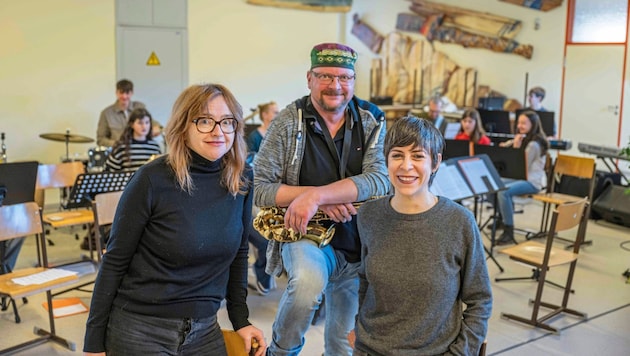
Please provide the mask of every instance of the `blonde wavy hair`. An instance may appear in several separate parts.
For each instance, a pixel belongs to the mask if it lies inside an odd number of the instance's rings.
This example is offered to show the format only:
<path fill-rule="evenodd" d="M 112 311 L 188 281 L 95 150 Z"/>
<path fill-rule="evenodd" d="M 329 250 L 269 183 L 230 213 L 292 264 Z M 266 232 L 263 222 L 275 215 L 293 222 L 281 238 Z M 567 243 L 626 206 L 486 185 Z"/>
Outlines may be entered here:
<path fill-rule="evenodd" d="M 229 191 L 234 196 L 245 193 L 250 182 L 246 181 L 243 173 L 246 163 L 247 146 L 244 139 L 244 126 L 242 108 L 234 96 L 225 86 L 218 84 L 202 84 L 189 86 L 181 93 L 174 103 L 172 113 L 165 129 L 165 137 L 168 149 L 167 163 L 171 166 L 181 189 L 191 194 L 195 188 L 190 173 L 190 166 L 192 158 L 187 140 L 189 126 L 193 125 L 192 120 L 200 116 L 207 110 L 208 101 L 221 95 L 237 122 L 237 129 L 234 134 L 233 146 L 221 159 L 222 167 L 222 177 L 221 182 Z"/>

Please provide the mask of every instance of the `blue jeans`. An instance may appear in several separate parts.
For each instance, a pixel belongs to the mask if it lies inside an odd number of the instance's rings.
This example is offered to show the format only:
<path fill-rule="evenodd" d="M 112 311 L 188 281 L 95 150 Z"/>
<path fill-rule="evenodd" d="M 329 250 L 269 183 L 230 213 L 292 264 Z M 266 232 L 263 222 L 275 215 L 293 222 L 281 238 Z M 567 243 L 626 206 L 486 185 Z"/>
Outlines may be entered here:
<path fill-rule="evenodd" d="M 359 283 L 357 274 L 360 263 L 347 263 L 342 252 L 337 252 L 329 245 L 321 249 L 310 240 L 304 239 L 293 243 L 284 243 L 282 247 L 282 255 L 284 266 L 288 274 L 288 284 L 280 301 L 278 311 L 273 326 L 272 340 L 268 350 L 268 355 L 280 356 L 289 355 L 298 355 L 304 345 L 304 336 L 322 300 L 322 292 L 326 296 L 325 344 L 325 355 L 338 356 L 351 355 L 352 351 L 347 340 L 347 334 L 353 329 L 358 308 L 358 289 Z"/>
<path fill-rule="evenodd" d="M 111 312 L 106 334 L 106 351 L 108 356 L 130 355 L 128 356 L 142 355 L 227 355 L 225 344 L 221 330 L 217 322 L 216 316 L 202 319 L 182 318 L 164 318 L 138 314 L 123 310 L 117 307 L 113 307 Z"/>
<path fill-rule="evenodd" d="M 266 251 L 268 244 L 268 240 L 264 238 L 261 234 L 252 228 L 248 237 L 249 242 L 253 244 L 256 249 L 256 259 L 254 265 L 254 270 L 258 281 L 260 281 L 264 286 L 268 288 L 270 283 L 271 276 L 267 275 L 265 271 L 267 259 L 266 258 Z"/>
<path fill-rule="evenodd" d="M 514 213 L 512 196 L 514 196 L 537 193 L 540 190 L 531 183 L 523 180 L 514 180 L 506 183 L 505 185 L 508 189 L 498 192 L 498 206 L 504 225 L 514 226 L 514 221 L 513 217 Z"/>

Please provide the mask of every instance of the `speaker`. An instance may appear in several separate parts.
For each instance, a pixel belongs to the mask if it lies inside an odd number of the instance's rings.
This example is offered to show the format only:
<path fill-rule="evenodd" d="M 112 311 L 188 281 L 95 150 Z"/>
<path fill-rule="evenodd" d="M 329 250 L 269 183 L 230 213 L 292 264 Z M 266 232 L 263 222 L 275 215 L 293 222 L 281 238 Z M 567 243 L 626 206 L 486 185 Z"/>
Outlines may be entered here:
<path fill-rule="evenodd" d="M 590 180 L 586 179 L 569 176 L 562 176 L 559 182 L 556 183 L 554 191 L 560 193 L 583 197 L 588 195 L 589 185 Z M 621 185 L 621 174 L 617 173 L 612 173 L 604 171 L 596 171 L 596 178 L 592 201 L 595 201 L 609 185 Z M 597 220 L 603 217 L 597 212 L 591 208 L 590 218 Z"/>
<path fill-rule="evenodd" d="M 601 216 L 605 220 L 617 224 L 630 227 L 630 194 L 625 194 L 625 191 L 630 188 L 618 185 L 608 185 L 600 195 L 593 203 L 592 210 Z"/>

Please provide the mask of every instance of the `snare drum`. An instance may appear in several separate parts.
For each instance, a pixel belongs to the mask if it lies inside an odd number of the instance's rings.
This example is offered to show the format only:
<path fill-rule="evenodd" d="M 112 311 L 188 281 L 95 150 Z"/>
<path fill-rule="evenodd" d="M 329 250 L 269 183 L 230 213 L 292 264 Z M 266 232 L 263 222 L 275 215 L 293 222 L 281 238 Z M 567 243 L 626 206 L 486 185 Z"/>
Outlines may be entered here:
<path fill-rule="evenodd" d="M 112 149 L 109 147 L 100 146 L 98 147 L 93 147 L 88 150 L 88 172 L 101 172 L 104 170 L 105 164 L 110 153 Z"/>

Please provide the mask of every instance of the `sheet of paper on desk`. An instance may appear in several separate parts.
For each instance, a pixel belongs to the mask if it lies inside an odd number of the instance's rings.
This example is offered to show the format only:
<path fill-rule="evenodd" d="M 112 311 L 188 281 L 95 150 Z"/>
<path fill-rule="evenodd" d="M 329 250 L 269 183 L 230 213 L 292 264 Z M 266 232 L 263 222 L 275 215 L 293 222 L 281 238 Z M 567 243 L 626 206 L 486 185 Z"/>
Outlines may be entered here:
<path fill-rule="evenodd" d="M 21 285 L 25 285 L 42 284 L 53 280 L 70 276 L 78 274 L 75 272 L 57 268 L 53 268 L 45 271 L 28 276 L 24 277 L 17 278 L 13 278 L 12 281 L 17 284 Z"/>

